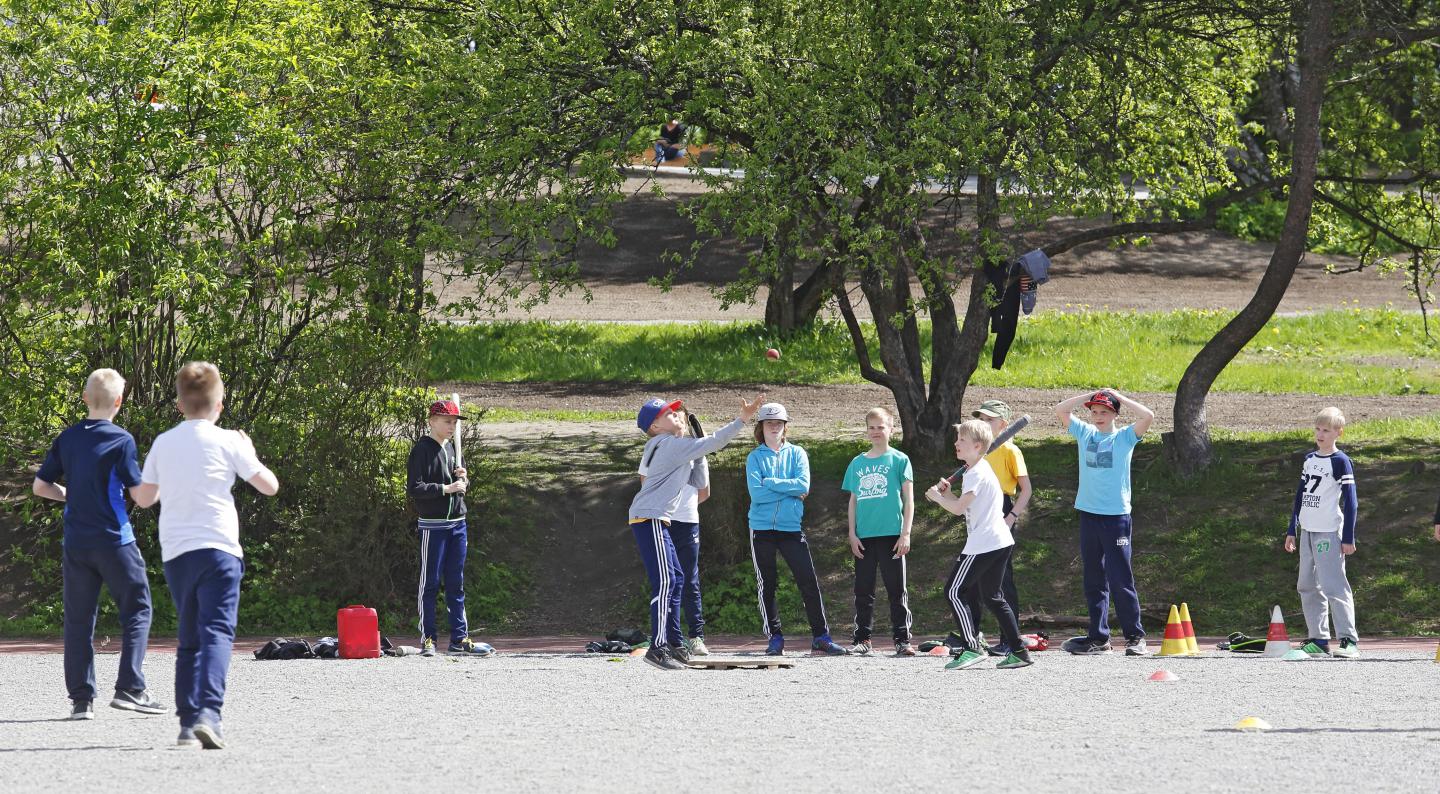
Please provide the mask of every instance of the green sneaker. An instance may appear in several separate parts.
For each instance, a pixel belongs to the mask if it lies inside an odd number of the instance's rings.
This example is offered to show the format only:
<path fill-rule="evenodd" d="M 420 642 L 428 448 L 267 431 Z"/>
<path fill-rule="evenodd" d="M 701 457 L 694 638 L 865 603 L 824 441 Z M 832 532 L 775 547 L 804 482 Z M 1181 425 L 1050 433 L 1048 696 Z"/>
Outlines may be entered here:
<path fill-rule="evenodd" d="M 1351 659 L 1359 657 L 1358 644 L 1354 639 L 1346 637 L 1341 639 L 1338 647 L 1332 651 L 1332 655 L 1338 658 L 1344 658 Z"/>
<path fill-rule="evenodd" d="M 986 654 L 972 650 L 966 649 L 944 667 L 948 670 L 958 670 L 973 667 L 988 658 Z"/>
<path fill-rule="evenodd" d="M 1312 658 L 1321 657 L 1328 657 L 1330 653 L 1314 641 L 1307 641 L 1300 649 Z"/>
<path fill-rule="evenodd" d="M 1010 669 L 1019 668 L 1032 665 L 1033 661 L 1028 651 L 1022 650 L 1017 652 L 1012 652 L 996 665 L 996 669 Z"/>

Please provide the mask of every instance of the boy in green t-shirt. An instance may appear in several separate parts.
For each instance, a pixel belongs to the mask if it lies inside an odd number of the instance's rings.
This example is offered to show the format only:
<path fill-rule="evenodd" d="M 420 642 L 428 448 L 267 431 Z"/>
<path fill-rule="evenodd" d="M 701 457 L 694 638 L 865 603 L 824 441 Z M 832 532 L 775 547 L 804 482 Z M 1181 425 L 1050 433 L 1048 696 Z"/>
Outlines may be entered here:
<path fill-rule="evenodd" d="M 913 473 L 909 457 L 889 445 L 894 420 L 885 408 L 873 408 L 866 414 L 866 434 L 872 446 L 870 450 L 855 457 L 848 466 L 842 488 L 850 493 L 848 517 L 850 547 L 856 558 L 855 578 L 856 628 L 850 654 L 868 655 L 872 652 L 871 639 L 875 598 L 876 568 L 880 568 L 889 600 L 896 656 L 915 656 L 910 634 L 912 618 L 908 605 L 905 557 L 909 550 L 913 515 Z"/>

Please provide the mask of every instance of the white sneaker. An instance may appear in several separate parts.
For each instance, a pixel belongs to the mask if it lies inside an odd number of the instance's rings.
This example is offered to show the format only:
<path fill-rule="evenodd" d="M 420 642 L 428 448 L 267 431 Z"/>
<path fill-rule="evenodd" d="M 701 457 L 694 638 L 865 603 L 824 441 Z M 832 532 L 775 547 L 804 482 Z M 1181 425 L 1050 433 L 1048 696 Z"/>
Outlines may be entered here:
<path fill-rule="evenodd" d="M 711 654 L 704 642 L 703 636 L 687 639 L 685 644 L 690 655 L 694 657 L 704 657 Z"/>

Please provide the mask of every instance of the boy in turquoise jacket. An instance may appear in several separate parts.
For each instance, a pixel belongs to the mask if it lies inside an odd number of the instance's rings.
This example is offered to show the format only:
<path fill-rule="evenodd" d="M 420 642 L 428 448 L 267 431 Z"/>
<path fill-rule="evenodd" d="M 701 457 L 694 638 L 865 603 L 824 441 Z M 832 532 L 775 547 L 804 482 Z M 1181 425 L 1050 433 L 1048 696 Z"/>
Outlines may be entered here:
<path fill-rule="evenodd" d="M 756 572 L 762 620 L 769 640 L 766 655 L 783 655 L 784 639 L 775 601 L 775 588 L 777 579 L 776 554 L 783 556 L 802 595 L 812 632 L 812 650 L 824 655 L 845 655 L 848 651 L 831 640 L 817 577 L 802 526 L 805 499 L 810 489 L 808 457 L 803 449 L 785 440 L 789 414 L 780 403 L 766 403 L 758 411 L 755 437 L 759 445 L 746 459 L 747 488 L 752 502 L 748 515 L 752 556 Z"/>

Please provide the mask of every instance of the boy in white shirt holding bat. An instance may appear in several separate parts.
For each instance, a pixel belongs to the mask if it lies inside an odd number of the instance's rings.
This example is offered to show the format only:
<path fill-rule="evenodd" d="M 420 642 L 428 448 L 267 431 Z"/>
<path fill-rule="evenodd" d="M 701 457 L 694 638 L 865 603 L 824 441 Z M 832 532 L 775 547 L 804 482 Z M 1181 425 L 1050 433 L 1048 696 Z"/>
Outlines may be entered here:
<path fill-rule="evenodd" d="M 1019 635 L 1018 622 L 1002 592 L 1003 577 L 1014 543 L 1009 524 L 1002 518 L 1002 490 L 985 456 L 995 436 L 988 423 L 974 418 L 956 426 L 956 455 L 967 465 L 960 486 L 955 488 L 944 478 L 925 492 L 926 498 L 952 513 L 966 517 L 967 542 L 952 571 L 947 588 L 947 596 L 965 644 L 946 669 L 964 669 L 975 666 L 986 658 L 986 650 L 980 647 L 976 617 L 962 596 L 971 588 L 976 588 L 998 620 L 1003 641 L 1013 650 L 996 667 L 1001 670 L 1028 666 L 1033 663 Z"/>
<path fill-rule="evenodd" d="M 1014 423 L 1015 429 L 1005 439 L 1001 438 L 1011 426 L 1011 410 L 1006 402 L 996 399 L 982 401 L 978 409 L 972 412 L 972 417 L 987 422 L 1000 443 L 992 443 L 992 448 L 985 457 L 996 477 L 1002 491 L 1002 507 L 1003 519 L 1013 532 L 1020 517 L 1026 513 L 1032 494 L 1032 488 L 1023 454 L 1011 438 L 1029 423 L 1028 415 Z M 1018 621 L 1020 613 L 1013 570 L 1014 551 L 1005 567 L 1002 590 L 1006 600 Z M 972 613 L 977 616 L 977 629 L 980 622 L 980 592 L 973 589 L 969 592 L 967 601 Z M 1011 649 L 1003 642 L 988 649 L 989 655 L 999 657 L 1007 656 Z"/>

